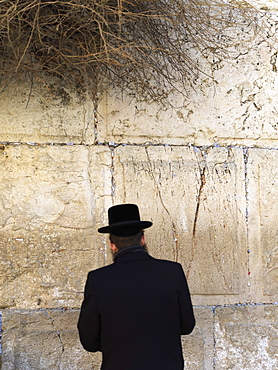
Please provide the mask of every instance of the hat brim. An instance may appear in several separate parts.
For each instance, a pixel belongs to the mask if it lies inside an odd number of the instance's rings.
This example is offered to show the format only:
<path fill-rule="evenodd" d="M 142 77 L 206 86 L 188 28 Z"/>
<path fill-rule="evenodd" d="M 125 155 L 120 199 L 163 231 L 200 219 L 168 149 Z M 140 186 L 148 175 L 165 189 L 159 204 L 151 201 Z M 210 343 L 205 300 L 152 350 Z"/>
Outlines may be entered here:
<path fill-rule="evenodd" d="M 148 228 L 152 226 L 152 222 L 148 221 L 139 221 L 135 220 L 133 221 L 129 221 L 119 222 L 112 224 L 111 225 L 99 228 L 98 231 L 100 233 L 113 233 L 113 231 L 115 231 L 119 229 L 127 228 L 134 228 L 134 229 L 138 228 L 139 230 Z"/>

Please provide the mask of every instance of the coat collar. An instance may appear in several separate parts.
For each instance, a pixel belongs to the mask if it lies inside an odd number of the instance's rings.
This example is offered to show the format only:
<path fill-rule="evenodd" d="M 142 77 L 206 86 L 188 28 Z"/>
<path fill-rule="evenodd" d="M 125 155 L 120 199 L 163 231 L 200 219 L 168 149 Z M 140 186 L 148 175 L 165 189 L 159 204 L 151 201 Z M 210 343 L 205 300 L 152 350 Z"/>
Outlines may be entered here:
<path fill-rule="evenodd" d="M 145 259 L 149 257 L 149 256 L 146 250 L 140 245 L 133 245 L 131 246 L 125 247 L 119 250 L 114 256 L 114 262 L 119 262 L 128 261 L 136 259 Z"/>

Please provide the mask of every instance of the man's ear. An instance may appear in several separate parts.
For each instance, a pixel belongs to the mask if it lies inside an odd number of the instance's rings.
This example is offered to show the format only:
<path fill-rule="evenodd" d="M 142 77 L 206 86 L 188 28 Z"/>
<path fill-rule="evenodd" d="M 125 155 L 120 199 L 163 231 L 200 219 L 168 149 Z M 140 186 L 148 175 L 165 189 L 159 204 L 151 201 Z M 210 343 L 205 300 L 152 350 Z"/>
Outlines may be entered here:
<path fill-rule="evenodd" d="M 115 253 L 119 250 L 118 249 L 114 243 L 110 242 L 110 246 L 111 250 Z"/>
<path fill-rule="evenodd" d="M 143 246 L 144 246 L 146 242 L 145 236 L 144 233 L 141 237 L 140 245 Z"/>

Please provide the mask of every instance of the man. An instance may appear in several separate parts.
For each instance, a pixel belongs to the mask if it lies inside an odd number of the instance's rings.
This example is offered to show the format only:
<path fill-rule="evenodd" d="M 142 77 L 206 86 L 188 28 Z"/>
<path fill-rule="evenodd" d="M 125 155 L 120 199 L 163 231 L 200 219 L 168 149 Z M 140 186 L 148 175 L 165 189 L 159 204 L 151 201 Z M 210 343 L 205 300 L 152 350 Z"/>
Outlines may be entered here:
<path fill-rule="evenodd" d="M 78 323 L 79 334 L 82 345 L 88 351 L 92 352 L 101 351 L 103 356 L 101 370 L 180 370 L 184 369 L 180 335 L 191 333 L 195 325 L 195 320 L 186 279 L 180 264 L 169 261 L 155 259 L 148 254 L 145 248 L 145 237 L 142 230 L 151 227 L 153 222 L 140 220 L 138 207 L 133 204 L 124 204 L 111 207 L 108 211 L 109 225 L 97 230 L 101 233 L 110 233 L 110 245 L 114 254 L 114 263 L 88 273 L 84 296 Z"/>

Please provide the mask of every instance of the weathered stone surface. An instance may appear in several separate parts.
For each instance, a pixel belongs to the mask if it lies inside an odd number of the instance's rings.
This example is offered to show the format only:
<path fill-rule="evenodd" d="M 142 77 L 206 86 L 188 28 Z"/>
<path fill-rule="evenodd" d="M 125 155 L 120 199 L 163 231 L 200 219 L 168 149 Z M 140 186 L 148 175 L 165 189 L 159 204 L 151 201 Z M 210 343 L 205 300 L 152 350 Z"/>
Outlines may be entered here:
<path fill-rule="evenodd" d="M 211 307 L 206 307 L 195 307 L 194 312 L 196 320 L 196 325 L 192 333 L 186 336 L 182 336 L 182 340 L 184 356 L 184 368 L 192 370 L 205 370 L 213 369 L 214 348 L 213 325 L 213 312 Z"/>
<path fill-rule="evenodd" d="M 19 310 L 10 310 L 3 310 L 3 370 L 12 370 L 16 369 L 25 370 L 49 369 L 50 370 L 58 369 L 63 370 L 92 369 L 96 370 L 100 368 L 101 354 L 89 354 L 82 347 L 80 343 L 76 326 L 79 314 L 79 310 L 52 310 L 42 309 L 37 311 Z M 184 352 L 185 368 L 195 370 L 200 369 L 213 369 L 213 310 L 209 307 L 196 307 L 194 310 L 196 318 L 196 326 L 193 332 L 188 336 L 183 336 L 182 341 Z"/>
<path fill-rule="evenodd" d="M 104 147 L 60 146 L 19 146 L 8 146 L 1 150 L 0 163 L 1 172 L 0 193 L 0 241 L 1 253 L 0 260 L 1 282 L 0 287 L 1 307 L 33 308 L 46 307 L 79 307 L 82 299 L 84 283 L 88 271 L 106 263 L 107 251 L 102 239 L 97 234 L 97 228 L 102 225 L 102 218 L 108 207 L 111 196 L 109 183 L 111 158 L 110 150 Z"/>
<path fill-rule="evenodd" d="M 92 101 L 85 96 L 80 96 L 75 92 L 63 87 L 59 81 L 52 80 L 48 83 L 25 81 L 16 81 L 16 83 L 12 83 L 1 93 L 0 100 L 0 142 L 29 142 L 44 143 L 48 142 L 53 143 L 74 143 L 78 144 L 86 142 L 88 144 L 93 143 L 95 139 L 94 114 L 94 107 Z"/>
<path fill-rule="evenodd" d="M 79 310 L 47 310 L 43 309 L 38 311 L 8 310 L 3 310 L 3 359 L 2 370 L 69 370 L 96 370 L 100 368 L 101 357 L 100 354 L 91 354 L 85 351 L 80 343 L 76 326 L 79 314 Z"/>
<path fill-rule="evenodd" d="M 239 149 L 211 148 L 202 151 L 192 147 L 168 147 L 164 146 L 134 147 L 120 146 L 115 151 L 114 167 L 115 203 L 128 202 L 136 202 L 139 206 L 142 213 L 142 218 L 152 220 L 154 225 L 147 233 L 149 250 L 154 256 L 181 262 L 187 275 L 189 283 L 195 304 L 219 304 L 237 302 L 245 297 L 245 290 L 247 286 L 247 252 L 246 243 L 245 212 L 246 208 L 243 157 L 243 151 Z"/>
<path fill-rule="evenodd" d="M 196 54 L 201 72 L 182 96 L 169 91 L 158 91 L 157 99 L 151 101 L 139 93 L 111 90 L 101 97 L 98 108 L 83 92 L 74 91 L 55 82 L 35 83 L 24 81 L 13 83 L 0 95 L 0 297 L 0 307 L 9 307 L 3 310 L 3 370 L 73 370 L 100 369 L 100 354 L 89 355 L 80 345 L 76 328 L 78 313 L 74 308 L 80 307 L 87 271 L 111 262 L 107 238 L 96 233 L 97 228 L 107 223 L 107 209 L 112 203 L 135 202 L 139 205 L 142 219 L 151 219 L 155 225 L 146 231 L 149 251 L 153 256 L 181 262 L 187 275 L 194 303 L 202 306 L 195 307 L 197 323 L 192 335 L 182 337 L 186 369 L 276 370 L 278 366 L 278 329 L 277 314 L 278 288 L 277 211 L 275 205 L 278 194 L 277 180 L 278 176 L 278 132 L 277 117 L 278 95 L 278 59 L 277 46 L 269 42 L 259 42 L 251 27 L 239 23 L 237 30 L 238 41 L 231 49 L 231 58 L 226 60 L 208 54 L 206 59 Z M 277 1 L 247 0 L 260 9 L 277 9 Z M 88 145 L 109 142 L 129 144 L 115 148 Z M 172 106 L 161 103 L 162 94 L 167 94 Z M 235 306 L 214 306 L 248 302 L 255 303 Z M 8 142 L 44 145 L 3 145 Z M 269 20 L 276 15 L 268 13 Z"/>
<path fill-rule="evenodd" d="M 194 370 L 209 369 L 225 369 L 272 370 L 276 369 L 278 364 L 277 351 L 278 330 L 277 313 L 278 305 L 246 305 L 242 306 L 218 307 L 214 311 L 209 307 L 195 307 L 196 326 L 191 335 L 182 337 L 185 362 L 185 368 Z M 100 354 L 88 354 L 80 344 L 76 327 L 79 310 L 50 310 L 42 309 L 37 311 L 17 310 L 8 309 L 3 311 L 3 370 L 10 370 L 14 369 L 27 370 L 48 369 L 52 370 L 99 369 L 101 360 Z"/>
<path fill-rule="evenodd" d="M 248 206 L 249 212 L 248 217 L 249 231 L 248 235 L 249 255 L 249 266 L 250 272 L 249 281 L 251 292 L 251 300 L 254 302 L 278 302 L 278 249 L 277 242 L 278 228 L 277 224 L 278 214 L 278 210 L 275 205 L 278 197 L 278 150 L 254 150 L 249 149 L 246 153 L 248 181 Z"/>
<path fill-rule="evenodd" d="M 278 5 L 277 1 L 273 0 L 247 0 L 246 2 L 250 4 L 256 8 L 262 10 L 278 10 Z M 237 2 L 235 1 L 234 1 L 235 3 Z"/>
<path fill-rule="evenodd" d="M 114 89 L 100 99 L 99 107 L 98 136 L 100 141 L 114 141 L 120 143 L 143 143 L 184 145 L 190 143 L 194 145 L 212 145 L 218 142 L 221 146 L 240 145 L 266 147 L 277 147 L 278 141 L 277 112 L 278 99 L 277 48 L 269 43 L 263 43 L 256 39 L 254 32 L 249 26 L 237 29 L 239 43 L 231 52 L 232 59 L 222 60 L 218 57 L 213 58 L 208 56 L 206 60 L 198 54 L 198 62 L 202 73 L 196 78 L 194 87 L 185 92 L 185 96 L 179 96 L 171 93 L 169 97 L 172 106 L 166 105 L 158 101 L 149 101 L 133 94 L 118 92 Z M 252 39 L 252 47 L 249 46 Z"/>
<path fill-rule="evenodd" d="M 215 318 L 215 353 L 216 357 L 215 370 L 228 369 L 240 370 L 244 369 L 253 370 L 274 370 L 278 368 L 278 305 L 255 305 L 253 306 L 243 306 L 225 307 L 217 308 Z"/>

